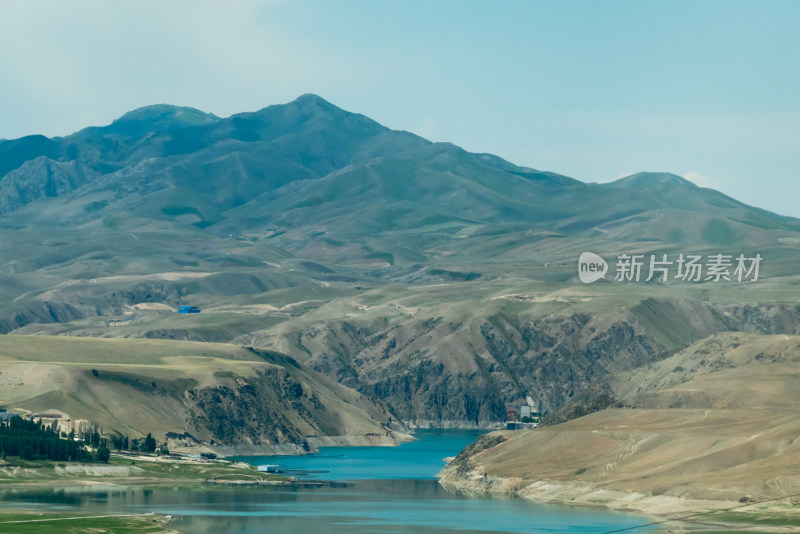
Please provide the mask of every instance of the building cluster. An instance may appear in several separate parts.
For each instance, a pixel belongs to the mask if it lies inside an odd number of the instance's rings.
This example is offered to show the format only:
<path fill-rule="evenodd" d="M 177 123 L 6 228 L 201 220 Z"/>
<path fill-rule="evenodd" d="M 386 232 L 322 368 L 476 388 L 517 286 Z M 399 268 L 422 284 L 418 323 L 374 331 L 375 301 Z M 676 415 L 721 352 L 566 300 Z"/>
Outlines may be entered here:
<path fill-rule="evenodd" d="M 524 403 L 507 405 L 507 411 L 506 430 L 524 430 L 537 428 L 541 415 L 539 411 L 534 409 L 532 400 L 529 396 Z"/>

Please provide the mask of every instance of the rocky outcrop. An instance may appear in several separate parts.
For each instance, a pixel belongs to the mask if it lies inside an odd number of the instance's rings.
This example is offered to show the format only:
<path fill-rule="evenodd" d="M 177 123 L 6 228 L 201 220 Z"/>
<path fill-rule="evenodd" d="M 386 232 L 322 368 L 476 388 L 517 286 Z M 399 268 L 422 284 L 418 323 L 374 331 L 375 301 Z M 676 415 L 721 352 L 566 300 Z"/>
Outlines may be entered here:
<path fill-rule="evenodd" d="M 304 389 L 302 383 L 285 370 L 272 368 L 258 368 L 254 378 L 231 377 L 228 383 L 190 389 L 185 393 L 184 397 L 189 409 L 192 424 L 197 428 L 209 433 L 216 443 L 234 444 L 239 446 L 262 444 L 289 443 L 302 446 L 309 435 L 326 434 L 337 430 L 329 425 L 330 418 L 321 415 L 327 409 L 313 391 Z"/>
<path fill-rule="evenodd" d="M 66 162 L 56 161 L 45 156 L 40 157 L 24 162 L 20 167 L 3 176 L 0 182 L 0 215 L 13 211 L 27 204 L 43 198 L 53 198 L 66 195 L 87 181 L 87 170 L 80 164 L 74 161 Z"/>
<path fill-rule="evenodd" d="M 526 315 L 513 315 L 500 306 L 494 314 L 453 317 L 397 317 L 384 321 L 333 320 L 320 325 L 304 323 L 296 328 L 284 328 L 243 336 L 249 342 L 283 350 L 321 372 L 385 404 L 398 419 L 422 426 L 456 426 L 487 427 L 506 418 L 506 406 L 521 404 L 529 396 L 541 412 L 553 413 L 567 407 L 554 421 L 564 420 L 617 404 L 606 378 L 616 373 L 625 372 L 666 357 L 694 341 L 719 331 L 793 332 L 800 329 L 800 308 L 786 305 L 736 305 L 696 301 L 649 298 L 632 307 L 584 312 L 564 310 L 534 317 L 535 306 Z"/>

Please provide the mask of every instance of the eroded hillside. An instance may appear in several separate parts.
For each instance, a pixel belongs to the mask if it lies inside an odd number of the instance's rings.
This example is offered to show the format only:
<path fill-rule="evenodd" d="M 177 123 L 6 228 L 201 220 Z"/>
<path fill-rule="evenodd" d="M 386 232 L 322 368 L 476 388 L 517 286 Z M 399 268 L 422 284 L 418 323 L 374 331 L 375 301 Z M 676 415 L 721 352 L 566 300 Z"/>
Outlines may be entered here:
<path fill-rule="evenodd" d="M 173 448 L 203 446 L 224 452 L 301 452 L 314 447 L 316 438 L 346 436 L 348 442 L 393 443 L 405 437 L 384 410 L 360 394 L 314 372 L 283 355 L 224 344 L 118 339 L 113 340 L 41 336 L 2 336 L 0 340 L 0 402 L 7 409 L 23 415 L 63 412 L 72 420 L 98 423 L 107 435 L 117 434 L 136 438 L 151 433 L 159 439 L 169 438 Z"/>
<path fill-rule="evenodd" d="M 795 467 L 800 459 L 800 426 L 798 384 L 800 377 L 800 338 L 793 336 L 764 336 L 741 334 L 718 334 L 698 342 L 675 355 L 613 379 L 613 388 L 625 407 L 608 409 L 558 425 L 533 430 L 493 433 L 462 453 L 441 474 L 443 483 L 467 491 L 493 491 L 516 494 L 536 500 L 601 505 L 660 513 L 734 506 L 732 503 L 761 501 L 800 494 L 800 476 Z"/>

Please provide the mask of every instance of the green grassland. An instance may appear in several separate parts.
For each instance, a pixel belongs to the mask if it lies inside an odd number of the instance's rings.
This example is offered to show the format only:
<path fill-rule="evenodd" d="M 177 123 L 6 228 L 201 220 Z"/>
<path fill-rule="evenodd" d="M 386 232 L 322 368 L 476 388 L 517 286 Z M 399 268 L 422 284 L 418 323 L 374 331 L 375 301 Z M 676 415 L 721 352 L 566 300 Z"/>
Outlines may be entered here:
<path fill-rule="evenodd" d="M 168 518 L 147 514 L 127 515 L 87 516 L 75 513 L 48 513 L 20 512 L 6 513 L 0 512 L 0 533 L 19 534 L 49 534 L 53 532 L 61 532 L 67 534 L 109 532 L 117 534 L 154 534 L 172 532 L 168 527 Z"/>

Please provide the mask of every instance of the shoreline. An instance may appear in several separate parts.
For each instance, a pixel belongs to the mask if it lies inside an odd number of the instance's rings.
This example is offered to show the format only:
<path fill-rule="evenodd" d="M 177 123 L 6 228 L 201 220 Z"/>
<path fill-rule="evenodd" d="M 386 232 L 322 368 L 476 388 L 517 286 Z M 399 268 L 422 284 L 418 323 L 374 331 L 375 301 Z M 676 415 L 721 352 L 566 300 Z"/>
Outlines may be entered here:
<path fill-rule="evenodd" d="M 298 456 L 317 453 L 320 447 L 359 447 L 382 446 L 390 447 L 417 440 L 411 433 L 393 431 L 388 434 L 371 434 L 328 436 L 313 436 L 306 438 L 303 444 L 287 443 L 256 445 L 223 445 L 203 446 L 202 451 L 210 450 L 217 454 L 221 458 L 225 458 L 245 456 Z M 194 452 L 194 449 L 177 447 L 169 450 L 182 453 Z"/>
<path fill-rule="evenodd" d="M 290 477 L 258 471 L 255 467 L 245 463 L 222 460 L 173 459 L 161 456 L 122 456 L 114 453 L 108 464 L 55 462 L 41 460 L 37 463 L 27 462 L 21 465 L 7 464 L 0 472 L 0 489 L 39 488 L 43 486 L 58 488 L 74 486 L 114 487 L 127 486 L 200 486 L 206 484 L 275 485 L 291 484 L 294 480 Z"/>
<path fill-rule="evenodd" d="M 440 485 L 449 491 L 472 496 L 500 496 L 524 499 L 534 503 L 584 507 L 633 514 L 643 517 L 642 527 L 662 525 L 669 532 L 684 532 L 717 531 L 712 528 L 731 529 L 744 532 L 799 533 L 800 521 L 791 521 L 789 514 L 797 514 L 789 497 L 768 501 L 743 503 L 735 501 L 704 499 L 690 499 L 665 495 L 651 495 L 630 491 L 608 490 L 586 483 L 572 482 L 534 481 L 515 477 L 509 478 L 497 477 L 485 474 L 478 469 L 459 474 L 445 467 L 438 475 Z M 777 517 L 784 518 L 785 522 L 763 520 Z M 694 520 L 703 517 L 702 522 Z"/>

